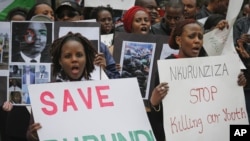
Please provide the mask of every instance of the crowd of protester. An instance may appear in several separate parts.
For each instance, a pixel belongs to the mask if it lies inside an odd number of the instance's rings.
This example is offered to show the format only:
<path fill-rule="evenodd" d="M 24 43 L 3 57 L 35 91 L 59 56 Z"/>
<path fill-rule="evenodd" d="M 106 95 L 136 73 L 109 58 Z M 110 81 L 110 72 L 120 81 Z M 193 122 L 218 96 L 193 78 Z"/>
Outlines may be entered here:
<path fill-rule="evenodd" d="M 21 7 L 16 7 L 11 10 L 6 17 L 6 21 L 32 21 L 36 20 L 54 22 L 52 21 L 70 22 L 83 20 L 96 20 L 100 25 L 100 35 L 114 34 L 114 38 L 117 32 L 124 32 L 133 34 L 154 35 L 162 35 L 169 39 L 169 46 L 174 49 L 180 49 L 178 54 L 169 56 L 165 59 L 180 58 L 186 58 L 204 56 L 208 56 L 203 47 L 203 34 L 217 28 L 221 29 L 227 28 L 228 24 L 225 19 L 229 2 L 229 0 L 135 0 L 135 5 L 125 11 L 114 9 L 108 5 L 89 8 L 84 6 L 83 1 L 79 4 L 73 0 L 64 1 L 59 2 L 55 9 L 50 3 L 43 2 L 39 2 L 29 9 L 25 9 Z M 50 47 L 50 55 L 49 61 L 54 65 L 53 74 L 56 82 L 90 80 L 90 74 L 93 70 L 95 65 L 100 66 L 104 71 L 109 79 L 117 79 L 123 77 L 137 77 L 142 92 L 145 88 L 146 74 L 148 74 L 148 64 L 147 60 L 149 56 L 144 55 L 146 62 L 142 63 L 138 61 L 135 55 L 132 56 L 132 51 L 128 49 L 127 56 L 127 64 L 120 75 L 120 67 L 119 62 L 115 62 L 112 55 L 114 53 L 109 49 L 113 47 L 113 43 L 110 47 L 100 42 L 100 52 L 97 52 L 91 44 L 89 40 L 80 34 L 68 33 L 68 34 L 53 41 Z M 13 102 L 7 101 L 1 106 L 0 117 L 0 141 L 35 141 L 39 140 L 36 131 L 42 127 L 39 123 L 35 123 L 32 115 L 25 106 L 13 106 Z M 235 48 L 246 68 L 239 73 L 238 84 L 244 88 L 246 99 L 247 109 L 249 112 L 250 80 L 250 54 L 250 11 L 249 9 L 250 1 L 244 1 L 242 8 L 237 18 L 233 27 L 233 35 Z M 165 136 L 163 126 L 163 117 L 161 100 L 167 95 L 169 87 L 167 83 L 159 83 L 158 78 L 155 82 L 155 88 L 150 94 L 149 102 L 151 107 L 148 116 L 157 141 L 165 141 Z M 185 36 L 181 34 L 186 30 L 189 34 L 193 30 L 197 31 L 197 36 L 199 47 L 197 54 L 193 54 L 188 51 L 189 46 L 184 44 L 180 45 L 176 40 L 176 36 Z M 76 77 L 68 71 L 69 65 L 66 60 L 68 58 L 61 58 L 66 51 L 71 51 L 72 56 L 76 55 L 80 61 L 80 65 L 74 68 L 79 69 L 79 73 Z M 203 24 L 199 23 L 198 19 L 207 18 L 207 21 Z M 164 10 L 164 14 L 160 13 Z"/>

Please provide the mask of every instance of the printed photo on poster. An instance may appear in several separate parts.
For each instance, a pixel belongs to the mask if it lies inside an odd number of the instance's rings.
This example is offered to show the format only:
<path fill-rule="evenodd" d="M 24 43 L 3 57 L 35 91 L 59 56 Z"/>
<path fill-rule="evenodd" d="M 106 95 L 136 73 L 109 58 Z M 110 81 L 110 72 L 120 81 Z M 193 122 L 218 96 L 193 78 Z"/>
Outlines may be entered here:
<path fill-rule="evenodd" d="M 154 52 L 151 53 L 153 54 L 152 56 L 150 64 L 152 68 L 153 69 L 149 70 L 149 74 L 153 74 L 148 76 L 146 93 L 142 95 L 143 100 L 146 107 L 150 106 L 148 100 L 155 86 L 154 87 L 155 77 L 155 73 L 157 73 L 157 60 L 159 60 L 164 44 L 167 44 L 168 38 L 167 36 L 159 35 L 151 35 L 153 34 L 145 35 L 137 34 L 121 32 L 119 32 L 115 34 L 114 38 L 114 42 L 113 55 L 115 62 L 120 63 L 122 58 L 123 50 L 124 41 L 125 42 L 129 42 L 144 43 L 149 44 L 154 43 L 155 45 Z"/>
<path fill-rule="evenodd" d="M 123 78 L 127 78 L 136 77 L 138 81 L 141 93 L 143 98 L 148 97 L 148 93 L 150 84 L 151 73 L 150 73 L 152 69 L 155 49 L 157 44 L 153 43 L 146 43 L 138 42 L 124 41 L 122 47 L 121 59 L 120 62 L 122 70 L 121 71 L 121 77 Z"/>
<path fill-rule="evenodd" d="M 49 63 L 39 63 L 35 64 L 31 63 L 11 63 L 9 66 L 9 82 L 8 93 L 7 98 L 8 96 L 9 101 L 16 105 L 28 105 L 30 104 L 30 100 L 28 90 L 28 85 L 36 84 L 47 83 L 51 82 L 51 64 Z"/>
<path fill-rule="evenodd" d="M 35 21 L 30 21 L 22 22 L 18 21 L 20 22 L 11 22 L 12 39 L 10 51 L 10 62 L 13 63 L 17 62 L 34 63 L 49 63 L 51 62 L 51 58 L 49 54 L 49 46 L 51 45 L 53 38 L 53 23 L 49 22 L 48 23 Z"/>
<path fill-rule="evenodd" d="M 10 22 L 0 22 L 0 65 L 8 65 L 9 55 L 9 49 L 10 33 Z"/>

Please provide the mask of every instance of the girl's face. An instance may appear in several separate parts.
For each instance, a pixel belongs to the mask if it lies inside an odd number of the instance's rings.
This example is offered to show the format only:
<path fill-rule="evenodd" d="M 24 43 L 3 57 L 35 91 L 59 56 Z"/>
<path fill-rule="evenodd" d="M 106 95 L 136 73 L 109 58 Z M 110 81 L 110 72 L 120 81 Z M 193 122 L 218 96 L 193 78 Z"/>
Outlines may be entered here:
<path fill-rule="evenodd" d="M 45 4 L 41 4 L 37 6 L 35 12 L 36 15 L 40 15 L 39 14 L 48 16 L 53 22 L 54 20 L 54 13 L 52 9 L 52 8 Z"/>
<path fill-rule="evenodd" d="M 132 23 L 132 33 L 144 34 L 148 34 L 150 29 L 151 24 L 150 22 L 150 18 L 148 14 L 149 13 L 147 13 L 144 11 L 137 11 L 135 15 L 134 16 Z"/>
<path fill-rule="evenodd" d="M 59 60 L 59 62 L 66 75 L 68 76 L 70 81 L 80 80 L 83 75 L 86 65 L 86 54 L 84 50 L 84 46 L 79 42 L 74 40 L 68 40 L 63 46 L 61 52 L 61 56 Z"/>
<path fill-rule="evenodd" d="M 196 23 L 190 23 L 192 24 L 188 24 L 183 27 L 183 31 L 181 35 L 176 37 L 176 41 L 179 46 L 179 55 L 181 58 L 198 57 L 201 47 L 202 49 L 203 41 L 203 31 L 200 25 Z"/>
<path fill-rule="evenodd" d="M 112 16 L 110 12 L 106 10 L 104 10 L 98 13 L 98 21 L 101 25 L 101 30 L 102 34 L 106 34 L 110 33 L 113 27 L 113 23 Z"/>

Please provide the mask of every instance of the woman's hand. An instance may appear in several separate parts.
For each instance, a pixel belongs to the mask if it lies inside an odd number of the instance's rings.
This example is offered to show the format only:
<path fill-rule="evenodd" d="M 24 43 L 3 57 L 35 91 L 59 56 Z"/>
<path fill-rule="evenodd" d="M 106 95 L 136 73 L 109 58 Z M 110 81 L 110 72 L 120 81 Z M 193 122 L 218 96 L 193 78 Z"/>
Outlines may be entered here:
<path fill-rule="evenodd" d="M 12 110 L 13 106 L 13 104 L 11 102 L 7 101 L 5 101 L 2 107 L 3 110 L 8 112 Z"/>
<path fill-rule="evenodd" d="M 104 71 L 106 68 L 106 61 L 105 57 L 103 53 L 100 53 L 96 54 L 96 56 L 94 62 L 95 65 L 100 66 Z"/>
<path fill-rule="evenodd" d="M 150 99 L 151 104 L 152 106 L 156 106 L 159 105 L 163 98 L 167 95 L 169 88 L 168 83 L 164 82 L 162 83 L 161 83 L 156 87 L 154 89 L 152 93 L 152 95 Z"/>

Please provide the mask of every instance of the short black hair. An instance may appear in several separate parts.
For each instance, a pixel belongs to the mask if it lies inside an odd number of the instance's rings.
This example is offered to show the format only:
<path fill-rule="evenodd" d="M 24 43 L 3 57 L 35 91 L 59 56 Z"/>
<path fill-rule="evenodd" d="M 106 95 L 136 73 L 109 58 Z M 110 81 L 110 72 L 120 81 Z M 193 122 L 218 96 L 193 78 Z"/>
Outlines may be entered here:
<path fill-rule="evenodd" d="M 96 19 L 97 21 L 98 15 L 99 13 L 103 11 L 109 11 L 113 19 L 114 15 L 113 8 L 110 7 L 110 5 L 105 6 L 107 7 L 103 6 L 99 6 L 92 9 L 90 13 L 90 19 Z"/>

